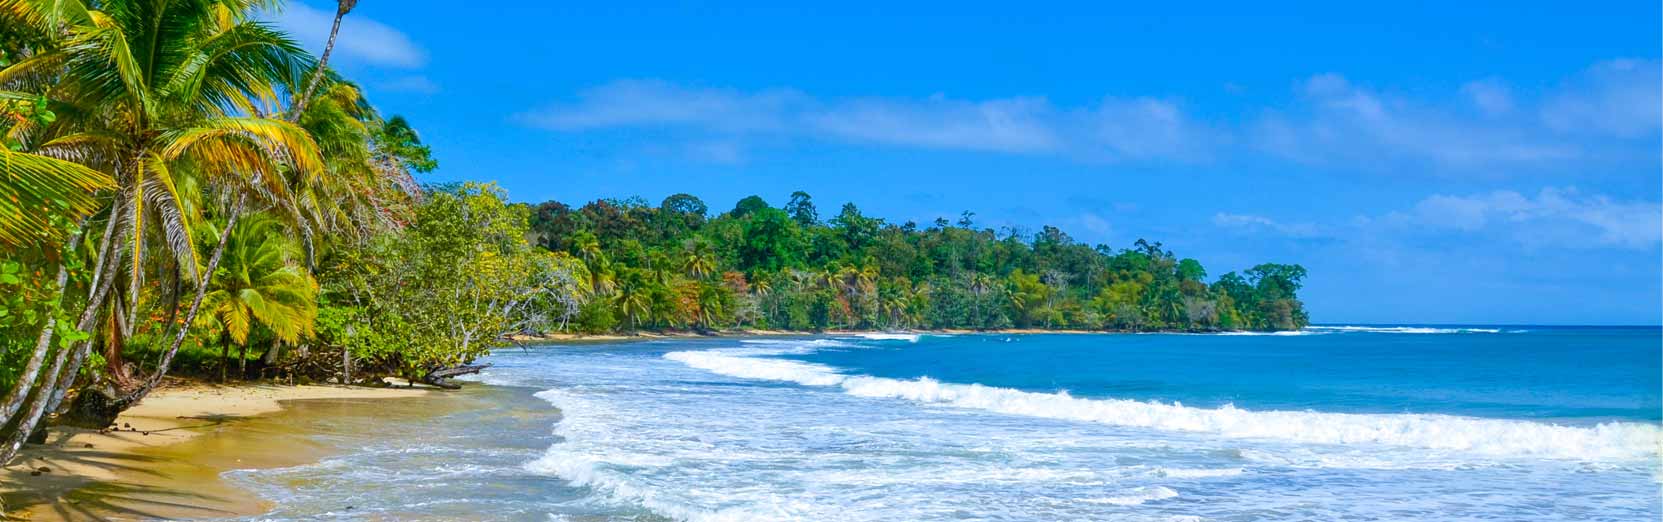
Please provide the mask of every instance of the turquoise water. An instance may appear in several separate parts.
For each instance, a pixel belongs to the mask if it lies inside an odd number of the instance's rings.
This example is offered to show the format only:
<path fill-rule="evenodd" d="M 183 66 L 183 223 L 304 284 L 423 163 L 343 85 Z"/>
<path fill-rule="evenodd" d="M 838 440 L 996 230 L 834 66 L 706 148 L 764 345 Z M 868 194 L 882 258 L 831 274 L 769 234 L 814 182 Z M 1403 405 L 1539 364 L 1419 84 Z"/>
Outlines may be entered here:
<path fill-rule="evenodd" d="M 471 399 L 522 413 L 559 409 L 558 421 L 532 414 L 464 414 L 432 422 L 417 439 L 341 440 L 349 452 L 313 465 L 230 474 L 280 504 L 268 519 L 407 517 L 412 505 L 433 506 L 422 518 L 528 520 L 1655 520 L 1663 516 L 1660 462 L 1660 331 L 1655 328 L 1475 327 L 1320 327 L 1285 335 L 881 335 L 798 338 L 679 340 L 499 351 Z"/>

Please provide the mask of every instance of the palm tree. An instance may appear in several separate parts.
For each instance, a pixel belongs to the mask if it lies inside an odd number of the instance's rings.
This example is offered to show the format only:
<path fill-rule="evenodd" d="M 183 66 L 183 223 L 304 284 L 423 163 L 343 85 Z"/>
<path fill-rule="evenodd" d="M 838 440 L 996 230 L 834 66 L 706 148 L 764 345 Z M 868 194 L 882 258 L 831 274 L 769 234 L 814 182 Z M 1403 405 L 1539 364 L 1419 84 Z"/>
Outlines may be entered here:
<path fill-rule="evenodd" d="M 295 260 L 300 248 L 270 216 L 256 213 L 238 223 L 230 236 L 222 266 L 213 274 L 204 303 L 208 313 L 198 319 L 198 324 L 221 331 L 222 349 L 221 381 L 225 380 L 230 345 L 234 343 L 240 347 L 239 372 L 245 374 L 249 333 L 257 326 L 266 329 L 280 342 L 292 344 L 312 334 L 316 312 L 316 282 Z M 218 231 L 207 225 L 202 236 L 205 241 L 216 239 Z"/>
<path fill-rule="evenodd" d="M 714 273 L 716 266 L 716 256 L 710 243 L 702 238 L 694 238 L 683 243 L 683 258 L 682 265 L 685 272 L 695 279 L 703 279 Z"/>
<path fill-rule="evenodd" d="M 248 336 L 257 327 L 273 333 L 274 345 L 297 342 L 303 335 L 309 335 L 316 312 L 313 300 L 315 286 L 310 276 L 295 266 L 296 248 L 291 239 L 270 229 L 276 228 L 273 219 L 263 214 L 255 214 L 239 223 L 227 248 L 227 257 L 213 277 L 204 305 L 208 314 L 198 318 L 198 324 L 220 332 L 222 341 L 234 341 L 243 348 L 243 356 L 239 361 L 240 371 L 245 362 Z M 214 237 L 211 225 L 203 235 L 205 240 Z M 222 359 L 229 355 L 222 350 Z"/>
<path fill-rule="evenodd" d="M 630 277 L 625 279 L 623 283 L 619 285 L 614 299 L 619 309 L 623 311 L 630 322 L 632 328 L 639 328 L 641 319 L 650 317 L 651 300 L 646 291 L 644 282 L 640 281 L 638 277 Z"/>
<path fill-rule="evenodd" d="M 229 231 L 250 202 L 292 210 L 284 174 L 307 178 L 322 171 L 316 145 L 303 129 L 287 122 L 261 116 L 276 98 L 276 85 L 290 85 L 313 62 L 285 36 L 254 20 L 254 5 L 241 0 L 104 0 L 90 6 L 76 1 L 0 0 L 0 15 L 10 30 L 33 35 L 32 41 L 46 42 L 0 72 L 0 90 L 44 94 L 57 117 L 49 124 L 13 128 L 10 137 L 43 155 L 71 161 L 108 174 L 116 182 L 112 197 L 100 203 L 105 231 L 93 255 L 92 289 L 76 330 L 91 331 L 121 271 L 128 287 L 125 325 L 136 322 L 138 289 L 145 275 L 147 238 L 157 238 L 174 260 L 164 277 L 190 277 L 197 290 L 184 324 L 194 319 L 225 238 L 204 268 L 190 239 L 199 207 L 220 204 Z M 90 345 L 83 341 L 54 360 L 53 393 L 39 395 L 54 406 L 78 373 Z M 124 405 L 137 401 L 160 381 L 189 330 L 181 326 L 153 375 L 119 402 Z M 205 187 L 207 191 L 193 194 L 180 187 Z"/>
<path fill-rule="evenodd" d="M 338 0 L 337 9 L 325 47 L 317 65 L 312 73 L 305 89 L 293 102 L 294 113 L 304 112 L 308 102 L 318 86 L 322 78 L 329 59 L 332 54 L 343 18 L 347 14 L 356 7 L 357 0 Z"/>
<path fill-rule="evenodd" d="M 985 295 L 997 285 L 997 281 L 990 275 L 983 273 L 977 273 L 969 277 L 968 288 L 974 296 L 973 303 L 973 320 L 977 322 L 973 327 L 979 329 L 985 327 L 986 322 L 982 316 L 982 307 Z"/>
<path fill-rule="evenodd" d="M 573 235 L 571 242 L 573 253 L 586 261 L 593 261 L 601 257 L 603 254 L 598 238 L 592 233 L 587 231 L 581 231 Z"/>
<path fill-rule="evenodd" d="M 108 175 L 73 162 L 28 153 L 16 152 L 0 146 L 0 247 L 11 249 L 36 248 L 54 249 L 60 247 L 65 223 L 74 223 L 94 213 L 99 207 L 96 194 L 114 187 L 114 180 Z"/>
<path fill-rule="evenodd" d="M 589 284 L 594 295 L 603 296 L 610 296 L 617 290 L 617 276 L 612 262 L 605 255 L 599 255 L 593 260 L 586 263 L 587 270 L 590 279 Z"/>

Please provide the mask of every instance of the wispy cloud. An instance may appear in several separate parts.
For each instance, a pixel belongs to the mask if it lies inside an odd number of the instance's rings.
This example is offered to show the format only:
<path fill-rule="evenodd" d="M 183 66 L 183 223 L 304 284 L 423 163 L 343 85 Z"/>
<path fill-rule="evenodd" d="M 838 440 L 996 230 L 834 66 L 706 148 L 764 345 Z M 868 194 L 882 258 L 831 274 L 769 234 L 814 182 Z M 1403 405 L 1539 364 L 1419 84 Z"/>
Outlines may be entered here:
<path fill-rule="evenodd" d="M 1500 231 L 1525 244 L 1537 246 L 1650 248 L 1663 240 L 1663 203 L 1642 201 L 1620 201 L 1604 195 L 1584 194 L 1574 188 L 1544 188 L 1533 197 L 1513 191 L 1501 191 L 1465 196 L 1435 195 L 1422 200 L 1412 210 L 1387 217 L 1387 223 L 1398 222 L 1433 229 L 1451 229 L 1465 232 Z"/>
<path fill-rule="evenodd" d="M 1491 116 L 1500 116 L 1510 113 L 1514 108 L 1514 102 L 1510 87 L 1498 79 L 1491 78 L 1469 82 L 1463 85 L 1461 90 L 1480 111 Z"/>
<path fill-rule="evenodd" d="M 1508 190 L 1465 195 L 1435 194 L 1422 199 L 1408 208 L 1373 216 L 1360 216 L 1350 221 L 1319 225 L 1311 223 L 1290 223 L 1264 216 L 1249 214 L 1217 213 L 1212 222 L 1222 228 L 1243 232 L 1265 233 L 1299 239 L 1322 237 L 1364 242 L 1387 240 L 1398 243 L 1424 243 L 1449 235 L 1472 238 L 1495 237 L 1529 248 L 1574 249 L 1600 248 L 1649 249 L 1663 242 L 1663 203 L 1653 201 L 1621 200 L 1598 194 L 1586 194 L 1574 188 L 1542 188 L 1533 196 Z"/>
<path fill-rule="evenodd" d="M 1497 121 L 1466 112 L 1457 107 L 1387 95 L 1355 84 L 1340 75 L 1322 74 L 1301 82 L 1298 101 L 1289 109 L 1269 112 L 1252 130 L 1253 140 L 1265 152 L 1301 163 L 1332 165 L 1394 166 L 1420 164 L 1452 169 L 1481 168 L 1577 158 L 1584 153 L 1575 143 L 1557 139 L 1510 122 Z M 1511 105 L 1499 83 L 1469 84 L 1466 90 L 1483 113 L 1492 115 Z"/>
<path fill-rule="evenodd" d="M 1463 84 L 1459 96 L 1448 100 L 1411 98 L 1356 84 L 1337 74 L 1316 75 L 1298 84 L 1296 102 L 1269 111 L 1247 132 L 1262 151 L 1301 163 L 1387 167 L 1419 166 L 1492 173 L 1497 169 L 1534 167 L 1578 161 L 1644 156 L 1657 150 L 1652 140 L 1637 140 L 1655 134 L 1663 117 L 1658 93 L 1663 87 L 1656 60 L 1619 60 L 1602 62 L 1572 76 L 1527 107 L 1508 84 L 1493 77 Z"/>
<path fill-rule="evenodd" d="M 655 80 L 620 80 L 582 91 L 574 101 L 520 114 L 516 119 L 532 126 L 566 132 L 635 127 L 670 128 L 735 137 L 783 136 L 888 147 L 1070 156 L 1091 160 L 1190 159 L 1191 145 L 1203 142 L 1203 129 L 1190 121 L 1175 102 L 1145 98 L 1105 98 L 1092 107 L 1059 107 L 1043 98 L 1018 97 L 968 101 L 939 95 L 918 99 L 872 97 L 824 100 L 790 88 L 753 91 L 683 86 Z"/>
<path fill-rule="evenodd" d="M 1587 161 L 1656 160 L 1654 136 L 1660 124 L 1658 62 L 1615 59 L 1573 74 L 1551 90 L 1522 95 L 1500 78 L 1477 79 L 1443 95 L 1403 95 L 1386 88 L 1360 85 L 1339 74 L 1319 74 L 1298 82 L 1288 102 L 1247 108 L 1208 119 L 1198 118 L 1176 99 L 1145 96 L 1106 96 L 1087 104 L 1061 105 L 1039 95 L 967 100 L 939 94 L 922 98 L 884 97 L 822 97 L 791 88 L 748 90 L 692 86 L 647 79 L 619 80 L 582 90 L 572 100 L 517 114 L 517 121 L 562 133 L 625 128 L 682 131 L 674 136 L 655 134 L 655 139 L 719 140 L 738 146 L 778 138 L 815 140 L 885 147 L 1060 157 L 1083 162 L 1200 162 L 1268 157 L 1290 162 L 1365 170 L 1383 169 L 1482 173 L 1493 177 L 1515 169 L 1538 169 Z"/>
<path fill-rule="evenodd" d="M 1655 133 L 1663 122 L 1663 97 L 1659 94 L 1663 87 L 1663 65 L 1656 60 L 1621 59 L 1598 63 L 1571 80 L 1542 107 L 1541 116 L 1548 126 L 1556 130 L 1573 133 L 1616 136 L 1628 138 L 1639 137 Z"/>
<path fill-rule="evenodd" d="M 1212 222 L 1218 227 L 1247 231 L 1265 231 L 1278 235 L 1294 238 L 1312 238 L 1321 236 L 1322 232 L 1318 226 L 1310 223 L 1286 223 L 1260 215 L 1227 213 L 1220 212 L 1214 215 Z"/>
<path fill-rule="evenodd" d="M 428 54 L 410 38 L 399 30 L 355 13 L 344 17 L 334 50 L 340 56 L 378 66 L 412 69 L 425 67 Z M 300 2 L 290 2 L 276 17 L 276 23 L 307 47 L 320 50 L 326 41 L 333 22 L 334 12 L 317 9 Z"/>

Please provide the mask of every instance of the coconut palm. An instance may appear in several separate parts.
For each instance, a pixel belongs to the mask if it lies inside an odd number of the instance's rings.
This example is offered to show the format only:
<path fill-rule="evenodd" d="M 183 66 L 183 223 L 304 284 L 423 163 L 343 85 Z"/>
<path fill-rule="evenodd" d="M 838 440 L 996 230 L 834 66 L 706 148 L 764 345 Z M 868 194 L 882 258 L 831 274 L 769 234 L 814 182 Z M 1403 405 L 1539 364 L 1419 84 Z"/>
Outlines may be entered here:
<path fill-rule="evenodd" d="M 312 334 L 316 312 L 316 282 L 297 262 L 301 249 L 276 220 L 264 214 L 254 214 L 236 224 L 227 243 L 221 265 L 213 274 L 203 303 L 207 312 L 198 319 L 198 325 L 219 331 L 222 341 L 221 381 L 225 380 L 230 345 L 240 346 L 239 372 L 244 372 L 250 332 L 258 327 L 270 332 L 280 342 L 293 344 Z M 203 241 L 216 241 L 219 232 L 208 224 L 200 235 Z"/>
<path fill-rule="evenodd" d="M 650 319 L 651 305 L 651 298 L 648 294 L 645 281 L 632 271 L 618 286 L 613 299 L 617 305 L 619 310 L 623 311 L 630 322 L 631 328 L 639 328 L 642 319 Z"/>
<path fill-rule="evenodd" d="M 296 113 L 303 112 L 324 75 L 325 68 L 334 48 L 343 18 L 347 14 L 356 7 L 357 0 L 337 0 L 337 9 L 327 41 L 316 68 L 308 81 L 304 91 L 295 99 L 293 105 Z"/>
<path fill-rule="evenodd" d="M 683 267 L 686 273 L 696 279 L 703 279 L 715 271 L 717 260 L 714 252 L 709 242 L 696 239 L 690 239 L 683 244 Z"/>
<path fill-rule="evenodd" d="M 574 254 L 586 261 L 593 261 L 603 256 L 602 250 L 598 239 L 593 233 L 586 231 L 582 231 L 573 235 L 570 241 L 572 248 Z"/>
<path fill-rule="evenodd" d="M 90 4 L 69 0 L 0 0 L 0 15 L 9 31 L 30 32 L 39 44 L 25 57 L 0 71 L 0 91 L 46 94 L 55 121 L 12 131 L 11 136 L 42 155 L 73 161 L 111 175 L 116 185 L 101 209 L 105 231 L 93 256 L 92 290 L 77 330 L 91 330 L 118 276 L 127 282 L 126 324 L 137 322 L 139 287 L 146 274 L 147 243 L 153 237 L 174 260 L 162 277 L 190 278 L 197 290 L 184 322 L 190 324 L 198 312 L 207 277 L 217 265 L 224 236 L 204 267 L 190 238 L 200 209 L 211 205 L 226 219 L 228 231 L 251 203 L 297 214 L 284 181 L 290 174 L 306 180 L 322 171 L 317 146 L 303 129 L 287 122 L 262 116 L 276 101 L 277 85 L 293 85 L 300 72 L 313 67 L 311 59 L 288 37 L 254 20 L 255 3 L 238 0 L 108 0 Z M 188 329 L 180 328 L 153 375 L 120 402 L 127 405 L 143 397 L 164 375 Z M 56 403 L 86 357 L 88 343 L 80 343 L 73 351 L 60 385 L 49 401 Z"/>

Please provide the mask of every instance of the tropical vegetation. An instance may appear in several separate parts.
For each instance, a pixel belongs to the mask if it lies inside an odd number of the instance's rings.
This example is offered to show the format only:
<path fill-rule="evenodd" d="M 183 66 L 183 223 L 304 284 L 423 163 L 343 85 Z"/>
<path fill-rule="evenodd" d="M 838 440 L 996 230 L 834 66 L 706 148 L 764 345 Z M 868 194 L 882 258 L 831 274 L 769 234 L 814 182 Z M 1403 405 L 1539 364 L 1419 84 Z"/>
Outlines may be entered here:
<path fill-rule="evenodd" d="M 747 329 L 909 329 L 1274 330 L 1300 328 L 1307 320 L 1296 294 L 1306 274 L 1298 265 L 1265 264 L 1210 279 L 1200 263 L 1143 240 L 1119 250 L 1082 244 L 1052 226 L 1032 234 L 975 227 L 972 214 L 923 226 L 866 216 L 852 203 L 823 220 L 809 194 L 798 192 L 780 209 L 753 195 L 718 213 L 692 195 L 676 194 L 653 206 L 638 198 L 594 201 L 576 208 L 557 202 L 516 205 L 493 183 L 419 185 L 413 177 L 438 165 L 408 120 L 381 115 L 354 83 L 327 67 L 340 23 L 356 2 L 340 0 L 323 55 L 314 58 L 288 35 L 263 21 L 281 2 L 254 0 L 0 0 L 0 312 L 0 465 L 49 422 L 101 428 L 177 372 L 208 378 L 384 384 L 387 376 L 439 385 L 518 333 Z"/>
<path fill-rule="evenodd" d="M 326 66 L 335 34 L 321 57 L 310 56 L 292 37 L 264 22 L 281 2 L 253 0 L 0 0 L 0 192 L 0 432 L 0 464 L 50 422 L 100 427 L 142 399 L 172 372 L 220 379 L 257 378 L 375 383 L 390 375 L 445 384 L 434 373 L 464 365 L 518 331 L 542 328 L 576 314 L 579 262 L 529 246 L 527 212 L 490 184 L 419 187 L 412 176 L 438 166 L 408 120 L 380 115 L 358 87 Z M 336 30 L 355 2 L 341 0 L 336 13 Z"/>
<path fill-rule="evenodd" d="M 655 207 L 638 198 L 596 200 L 575 208 L 553 200 L 536 206 L 530 227 L 539 246 L 578 259 L 589 279 L 586 297 L 568 330 L 587 333 L 656 329 L 707 330 L 737 328 L 800 330 L 847 329 L 1073 329 L 1134 331 L 1289 330 L 1304 327 L 1308 318 L 1296 295 L 1307 272 L 1298 265 L 1262 264 L 1210 280 L 1200 261 L 1178 257 L 1159 243 L 1139 240 L 1122 250 L 1079 242 L 1051 225 L 1035 233 L 975 227 L 972 213 L 964 212 L 955 223 L 941 217 L 925 227 L 912 222 L 897 224 L 863 214 L 852 202 L 823 220 L 810 194 L 798 191 L 779 209 L 754 195 L 713 216 L 703 201 L 688 194 L 671 195 Z"/>

